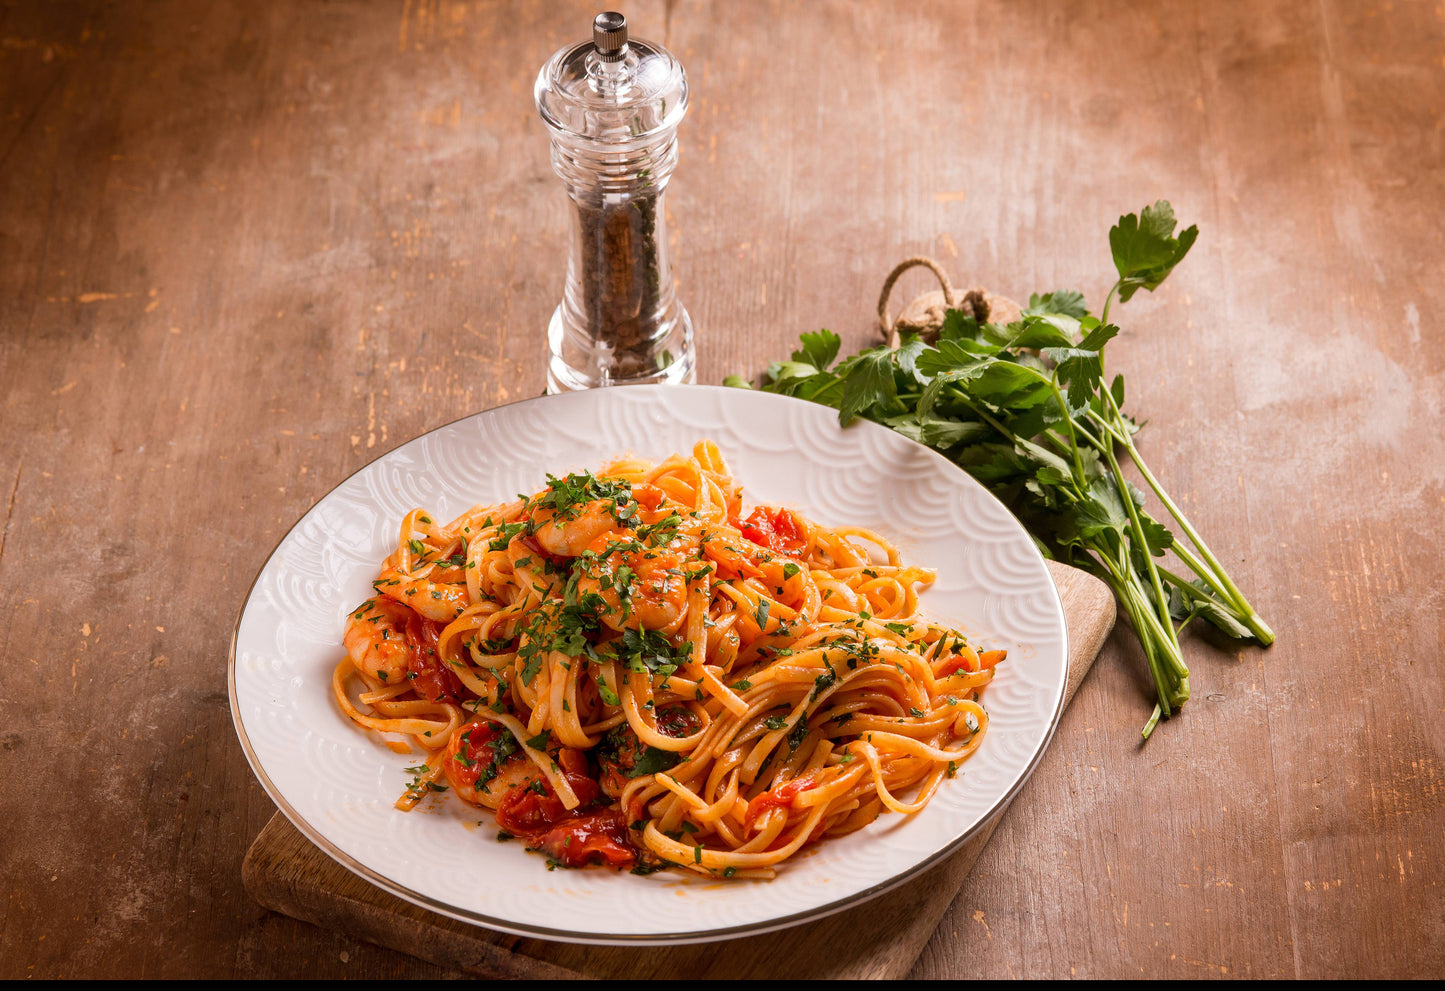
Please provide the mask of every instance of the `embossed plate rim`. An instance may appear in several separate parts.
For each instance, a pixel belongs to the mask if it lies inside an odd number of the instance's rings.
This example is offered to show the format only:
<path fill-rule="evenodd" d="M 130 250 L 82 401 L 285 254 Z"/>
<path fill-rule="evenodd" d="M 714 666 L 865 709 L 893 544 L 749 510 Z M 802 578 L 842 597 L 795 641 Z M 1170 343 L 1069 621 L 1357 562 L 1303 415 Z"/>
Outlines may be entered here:
<path fill-rule="evenodd" d="M 736 925 L 674 927 L 663 932 L 582 931 L 480 911 L 391 879 L 367 857 L 353 856 L 333 841 L 333 836 L 289 801 L 253 745 L 240 703 L 241 687 L 238 685 L 238 649 L 243 625 L 263 578 L 294 534 L 333 497 L 366 472 L 380 472 L 388 461 L 400 460 L 402 451 L 474 420 L 498 417 L 501 412 L 550 402 L 556 409 L 569 397 L 540 397 L 505 405 L 454 420 L 401 444 L 346 477 L 308 509 L 277 543 L 253 580 L 238 615 L 230 644 L 228 682 L 234 728 L 253 771 L 271 798 L 297 829 L 343 867 L 402 899 L 440 914 L 502 932 L 592 945 L 667 945 L 706 942 L 774 931 L 844 910 L 892 889 L 917 876 L 950 855 L 1000 813 L 1035 769 L 1060 721 L 1067 675 L 1068 633 L 1057 591 L 1049 577 L 1042 556 L 1013 517 L 1006 517 L 1017 531 L 1019 549 L 1050 591 L 1050 620 L 1057 627 L 1057 657 L 1046 658 L 1045 673 L 1051 698 L 1047 723 L 1038 727 L 1039 736 L 1026 762 L 985 810 L 949 840 L 901 870 L 842 896 Z M 816 410 L 829 414 L 836 429 L 836 418 L 830 410 L 790 398 L 711 386 L 661 386 L 645 390 L 608 390 L 568 395 L 597 397 L 582 403 L 665 407 L 674 402 L 701 406 L 704 395 L 723 403 L 780 403 L 779 410 L 797 406 L 799 417 L 816 416 Z M 883 447 L 907 445 L 935 462 L 939 474 L 948 484 L 963 484 L 998 506 L 994 497 L 944 458 L 874 423 L 860 422 L 839 433 L 846 439 L 850 431 L 875 432 Z M 887 843 L 893 831 L 878 829 L 886 821 L 897 828 L 897 817 L 881 820 L 870 829 L 875 842 Z M 748 885 L 787 886 L 786 871 L 773 882 L 749 882 Z M 755 492 L 757 487 L 740 471 L 745 492 Z M 623 451 L 597 451 L 596 462 Z M 854 841 L 854 837 L 869 838 L 869 829 L 834 843 Z M 539 858 L 528 857 L 531 867 L 544 874 Z M 329 667 L 326 670 L 325 694 L 329 701 Z M 693 428 L 698 437 L 707 436 L 706 428 Z M 533 411 L 547 409 L 545 405 L 537 405 Z M 733 453 L 724 445 L 724 456 Z M 698 885 L 712 883 L 698 878 Z"/>

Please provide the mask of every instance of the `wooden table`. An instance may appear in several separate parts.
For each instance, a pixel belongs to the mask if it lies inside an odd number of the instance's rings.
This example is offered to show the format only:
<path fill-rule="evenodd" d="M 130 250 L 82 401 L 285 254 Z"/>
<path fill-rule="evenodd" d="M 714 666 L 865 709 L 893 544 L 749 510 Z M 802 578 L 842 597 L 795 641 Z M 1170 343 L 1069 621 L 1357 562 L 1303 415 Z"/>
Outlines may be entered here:
<path fill-rule="evenodd" d="M 933 254 L 961 281 L 1011 294 L 1074 285 L 1098 303 L 1111 278 L 1105 231 L 1119 214 L 1165 196 L 1203 235 L 1166 286 L 1125 306 L 1110 365 L 1127 373 L 1148 456 L 1280 635 L 1269 652 L 1187 639 L 1195 701 L 1142 748 L 1136 735 L 1150 705 L 1143 662 L 1122 623 L 1066 716 L 1058 736 L 916 968 L 915 976 L 1439 976 L 1445 968 L 1445 692 L 1439 662 L 1445 642 L 1445 336 L 1445 16 L 1437 3 L 1171 3 L 981 1 L 967 4 L 630 4 L 633 28 L 680 54 L 694 89 L 669 206 L 681 293 L 699 328 L 701 380 L 756 370 L 820 325 L 864 346 L 881 277 L 904 255 Z M 225 650 L 241 596 L 275 541 L 306 508 L 354 469 L 424 429 L 543 388 L 542 330 L 562 288 L 565 209 L 530 98 L 536 69 L 554 48 L 585 36 L 592 4 L 89 2 L 0 4 L 0 817 L 9 824 L 0 852 L 0 977 L 418 977 L 439 973 L 412 958 L 260 911 L 241 892 L 241 856 L 273 811 L 235 742 L 225 692 Z"/>

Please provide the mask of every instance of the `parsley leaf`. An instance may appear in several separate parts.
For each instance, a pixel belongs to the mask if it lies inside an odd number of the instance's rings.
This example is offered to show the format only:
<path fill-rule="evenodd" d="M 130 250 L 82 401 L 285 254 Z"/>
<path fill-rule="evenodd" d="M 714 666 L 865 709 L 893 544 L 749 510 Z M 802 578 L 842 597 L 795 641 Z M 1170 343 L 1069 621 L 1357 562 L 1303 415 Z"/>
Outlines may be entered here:
<path fill-rule="evenodd" d="M 896 401 L 897 393 L 894 375 L 894 353 L 884 346 L 867 351 L 847 360 L 838 370 L 842 374 L 846 365 L 846 375 L 842 403 L 840 407 L 840 422 L 846 426 L 864 410 L 874 406 L 890 406 Z"/>
<path fill-rule="evenodd" d="M 800 338 L 800 349 L 791 355 L 794 362 L 807 364 L 820 371 L 825 371 L 837 356 L 841 342 L 839 335 L 825 329 L 817 332 L 804 332 Z"/>
<path fill-rule="evenodd" d="M 1192 225 L 1181 233 L 1177 239 L 1172 236 L 1177 224 L 1171 205 L 1163 200 L 1143 209 L 1138 217 L 1131 213 L 1122 217 L 1109 233 L 1109 242 L 1121 284 L 1119 298 L 1126 303 L 1139 287 L 1152 292 L 1187 254 L 1198 236 L 1198 228 Z"/>
<path fill-rule="evenodd" d="M 691 641 L 685 641 L 679 645 L 674 645 L 668 636 L 657 631 L 627 629 L 619 640 L 612 643 L 619 659 L 631 671 L 663 676 L 670 675 L 690 657 L 693 645 Z"/>
<path fill-rule="evenodd" d="M 609 686 L 603 678 L 597 677 L 595 682 L 599 695 L 604 703 L 612 706 L 616 706 L 620 705 L 620 699 L 616 692 Z"/>
<path fill-rule="evenodd" d="M 632 778 L 659 773 L 675 767 L 681 760 L 681 754 L 674 751 L 668 751 L 648 745 L 626 776 Z"/>

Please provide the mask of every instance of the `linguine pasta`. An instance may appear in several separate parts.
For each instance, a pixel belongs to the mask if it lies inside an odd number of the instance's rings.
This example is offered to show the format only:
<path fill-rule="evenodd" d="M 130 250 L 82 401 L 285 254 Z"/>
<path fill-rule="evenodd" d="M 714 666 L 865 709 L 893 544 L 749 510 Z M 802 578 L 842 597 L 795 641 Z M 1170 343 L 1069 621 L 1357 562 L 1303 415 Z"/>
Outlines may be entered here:
<path fill-rule="evenodd" d="M 712 441 L 658 464 L 625 457 L 598 471 L 550 478 L 546 490 L 508 504 L 475 507 L 446 525 L 418 509 L 408 513 L 369 598 L 346 619 L 346 655 L 333 672 L 333 693 L 343 712 L 361 728 L 410 736 L 427 754 L 397 805 L 407 811 L 433 791 L 494 811 L 500 828 L 565 867 L 601 864 L 642 873 L 671 866 L 720 877 L 766 877 L 806 844 L 863 828 L 885 811 L 915 814 L 981 743 L 988 717 L 977 700 L 1004 651 L 976 651 L 962 635 L 918 616 L 918 590 L 935 580 L 932 571 L 905 564 L 890 542 L 863 527 L 824 528 L 790 509 L 759 507 L 743 517 L 742 491 Z"/>

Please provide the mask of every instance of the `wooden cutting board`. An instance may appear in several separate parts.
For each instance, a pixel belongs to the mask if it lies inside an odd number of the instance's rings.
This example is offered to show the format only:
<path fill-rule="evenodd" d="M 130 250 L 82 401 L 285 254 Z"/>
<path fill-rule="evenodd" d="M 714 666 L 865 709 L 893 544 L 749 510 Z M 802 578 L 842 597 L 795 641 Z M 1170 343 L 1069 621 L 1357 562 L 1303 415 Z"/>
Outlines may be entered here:
<path fill-rule="evenodd" d="M 852 978 L 899 979 L 908 974 L 1005 812 L 1006 806 L 969 842 L 944 863 L 898 889 L 839 914 L 782 931 L 718 943 L 673 947 L 591 947 L 506 935 L 431 913 L 378 889 L 335 863 L 277 812 L 252 844 L 243 864 L 244 886 L 262 906 L 301 920 L 346 933 L 472 975 L 497 978 Z M 1067 705 L 1115 622 L 1115 603 L 1105 584 L 1074 568 L 1047 562 L 1065 608 L 1070 646 Z"/>

